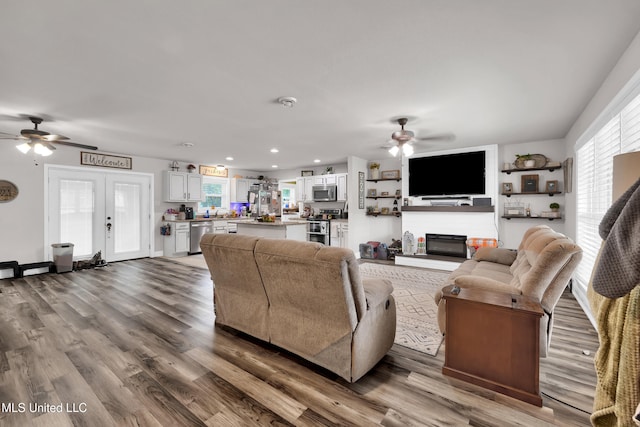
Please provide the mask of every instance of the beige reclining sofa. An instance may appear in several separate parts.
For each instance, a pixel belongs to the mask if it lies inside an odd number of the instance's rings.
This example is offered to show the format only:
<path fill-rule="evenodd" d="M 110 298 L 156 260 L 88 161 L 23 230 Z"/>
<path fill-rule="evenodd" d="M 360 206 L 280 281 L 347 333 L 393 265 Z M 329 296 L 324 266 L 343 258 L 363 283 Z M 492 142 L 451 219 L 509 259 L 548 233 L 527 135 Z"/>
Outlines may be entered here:
<path fill-rule="evenodd" d="M 504 293 L 525 295 L 540 301 L 544 314 L 540 322 L 540 357 L 546 357 L 551 337 L 553 322 L 553 310 L 569 281 L 572 274 L 582 258 L 582 249 L 569 238 L 545 225 L 540 225 L 531 228 L 526 231 L 517 250 L 498 248 L 480 248 L 471 259 L 464 262 L 449 275 L 445 285 L 456 285 L 461 288 L 477 288 Z M 435 301 L 438 306 L 438 321 L 441 332 L 446 333 L 446 302 L 441 291 L 435 294 Z"/>
<path fill-rule="evenodd" d="M 396 308 L 390 282 L 382 279 L 360 279 L 358 262 L 351 250 L 325 246 L 319 243 L 263 238 L 233 234 L 207 234 L 202 237 L 200 245 L 214 283 L 215 324 L 228 326 L 287 350 L 336 374 L 350 382 L 355 382 L 379 362 L 393 345 L 396 327 Z"/>

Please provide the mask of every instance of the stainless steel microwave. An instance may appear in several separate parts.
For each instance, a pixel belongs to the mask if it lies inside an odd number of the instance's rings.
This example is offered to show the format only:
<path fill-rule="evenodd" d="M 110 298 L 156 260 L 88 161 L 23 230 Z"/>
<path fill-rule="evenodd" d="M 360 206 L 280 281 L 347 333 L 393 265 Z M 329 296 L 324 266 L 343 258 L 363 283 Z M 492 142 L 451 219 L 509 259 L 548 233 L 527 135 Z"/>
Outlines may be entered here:
<path fill-rule="evenodd" d="M 321 202 L 336 201 L 337 199 L 337 185 L 316 185 L 312 187 L 313 201 L 317 202 Z"/>

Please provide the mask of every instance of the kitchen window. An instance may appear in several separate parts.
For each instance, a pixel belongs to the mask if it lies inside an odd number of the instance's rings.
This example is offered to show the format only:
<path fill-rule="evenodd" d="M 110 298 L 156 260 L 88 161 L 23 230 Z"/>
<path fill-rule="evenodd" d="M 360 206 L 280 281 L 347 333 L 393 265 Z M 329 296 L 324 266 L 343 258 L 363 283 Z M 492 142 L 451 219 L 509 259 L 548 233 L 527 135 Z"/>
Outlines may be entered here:
<path fill-rule="evenodd" d="M 226 211 L 229 209 L 229 194 L 230 190 L 229 183 L 229 179 L 220 178 L 205 176 L 203 176 L 202 187 L 204 200 L 198 203 L 198 213 L 204 214 L 208 209 L 212 215 L 213 214 L 212 210 L 222 209 Z"/>

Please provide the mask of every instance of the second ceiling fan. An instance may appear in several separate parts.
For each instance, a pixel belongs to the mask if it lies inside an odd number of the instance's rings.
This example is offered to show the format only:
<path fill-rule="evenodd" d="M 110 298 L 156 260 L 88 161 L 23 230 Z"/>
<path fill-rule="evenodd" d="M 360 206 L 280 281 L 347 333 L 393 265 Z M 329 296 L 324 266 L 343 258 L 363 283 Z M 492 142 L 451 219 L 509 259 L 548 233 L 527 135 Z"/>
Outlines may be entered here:
<path fill-rule="evenodd" d="M 449 141 L 454 139 L 453 134 L 434 135 L 420 138 L 416 138 L 415 133 L 412 131 L 404 128 L 408 121 L 407 117 L 403 117 L 393 120 L 401 126 L 401 129 L 392 133 L 391 138 L 386 144 L 381 147 L 388 150 L 394 157 L 401 153 L 405 156 L 411 156 L 414 152 L 413 144 L 414 144 L 424 141 L 431 141 L 440 140 Z"/>
<path fill-rule="evenodd" d="M 42 123 L 43 119 L 39 117 L 29 116 L 28 118 L 34 125 L 34 129 L 22 129 L 20 135 L 14 136 L 10 134 L 5 134 L 9 136 L 0 136 L 0 139 L 11 139 L 25 142 L 16 147 L 25 154 L 33 148 L 35 153 L 44 156 L 48 156 L 56 149 L 54 144 L 63 145 L 92 150 L 97 150 L 99 147 L 69 141 L 68 137 L 51 133 L 38 129 L 38 125 Z"/>

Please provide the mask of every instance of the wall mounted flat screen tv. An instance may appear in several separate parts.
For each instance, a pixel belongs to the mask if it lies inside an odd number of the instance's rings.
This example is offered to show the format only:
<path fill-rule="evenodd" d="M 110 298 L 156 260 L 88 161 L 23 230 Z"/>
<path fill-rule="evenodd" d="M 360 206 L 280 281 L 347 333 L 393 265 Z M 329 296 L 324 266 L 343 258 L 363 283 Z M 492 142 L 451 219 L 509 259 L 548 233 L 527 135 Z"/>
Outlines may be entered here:
<path fill-rule="evenodd" d="M 458 153 L 425 157 L 409 158 L 409 196 L 448 196 L 485 194 L 485 151 Z"/>

